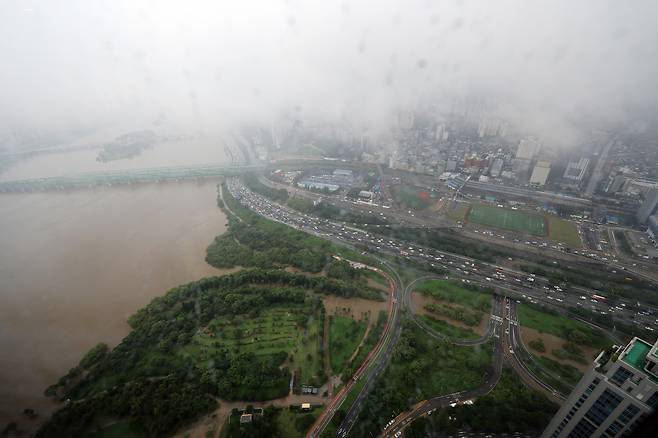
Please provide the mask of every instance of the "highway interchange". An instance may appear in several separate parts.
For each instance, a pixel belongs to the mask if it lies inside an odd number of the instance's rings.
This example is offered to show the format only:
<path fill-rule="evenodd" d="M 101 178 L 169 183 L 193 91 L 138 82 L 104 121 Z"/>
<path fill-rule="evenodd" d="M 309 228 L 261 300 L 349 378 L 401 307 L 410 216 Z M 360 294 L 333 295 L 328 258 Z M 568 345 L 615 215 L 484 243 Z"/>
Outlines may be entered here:
<path fill-rule="evenodd" d="M 241 204 L 259 215 L 335 242 L 368 249 L 369 254 L 392 255 L 423 263 L 449 272 L 450 277 L 469 284 L 493 288 L 495 292 L 490 323 L 484 337 L 474 341 L 449 339 L 425 326 L 418 319 L 413 318 L 429 335 L 462 345 L 485 342 L 494 338 L 492 369 L 481 386 L 472 390 L 438 397 L 419 403 L 410 411 L 401 414 L 384 430 L 384 436 L 394 436 L 418 416 L 430 414 L 434 409 L 486 394 L 494 387 L 498 380 L 503 361 L 509 362 L 526 383 L 532 383 L 558 401 L 565 396 L 537 378 L 517 356 L 516 350 L 525 350 L 520 334 L 515 303 L 521 300 L 557 308 L 581 307 L 593 312 L 613 314 L 616 319 L 658 331 L 655 309 L 624 299 L 618 300 L 614 305 L 592 298 L 598 291 L 573 285 L 555 285 L 543 277 L 531 275 L 514 269 L 382 236 L 344 224 L 308 215 L 276 203 L 248 189 L 238 177 L 227 178 L 227 189 Z M 362 378 L 367 379 L 337 430 L 339 436 L 346 436 L 356 421 L 364 399 L 369 390 L 388 363 L 401 329 L 401 311 L 403 306 L 411 307 L 410 296 L 417 279 L 405 286 L 392 265 L 381 258 L 377 258 L 384 264 L 392 284 L 390 318 L 381 342 L 349 385 Z M 346 391 L 334 398 L 308 436 L 319 436 L 350 391 Z"/>

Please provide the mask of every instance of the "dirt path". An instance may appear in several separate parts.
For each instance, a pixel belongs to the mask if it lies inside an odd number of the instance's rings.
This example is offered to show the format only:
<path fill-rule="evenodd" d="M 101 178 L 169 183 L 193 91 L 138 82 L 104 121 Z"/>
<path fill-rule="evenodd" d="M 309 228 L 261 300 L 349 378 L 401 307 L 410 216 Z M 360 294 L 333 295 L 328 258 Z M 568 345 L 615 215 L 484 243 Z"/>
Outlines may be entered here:
<path fill-rule="evenodd" d="M 357 347 L 348 360 L 348 363 L 354 360 L 354 359 L 358 354 L 360 351 L 360 349 L 363 345 L 371 329 L 372 325 L 370 323 L 367 327 L 361 340 Z"/>
<path fill-rule="evenodd" d="M 240 222 L 242 222 L 242 218 L 233 212 L 229 207 L 226 202 L 224 198 L 223 191 L 223 186 L 224 185 L 220 184 L 218 189 L 220 198 L 222 201 L 224 207 L 228 213 L 234 217 Z"/>
<path fill-rule="evenodd" d="M 278 399 L 263 402 L 241 401 L 228 401 L 217 399 L 219 405 L 217 409 L 211 413 L 201 418 L 187 428 L 176 433 L 173 437 L 180 438 L 186 437 L 193 438 L 206 438 L 211 430 L 213 438 L 219 438 L 223 426 L 234 408 L 241 409 L 245 408 L 248 404 L 256 408 L 264 408 L 272 405 L 278 407 L 287 407 L 291 405 L 300 405 L 303 403 L 310 403 L 314 405 L 324 405 L 329 399 L 320 395 L 303 395 L 289 394 L 288 396 Z"/>
<path fill-rule="evenodd" d="M 325 317 L 323 323 L 323 338 L 322 340 L 325 372 L 327 376 L 331 376 L 333 373 L 330 362 L 329 345 L 329 316 L 325 311 Z"/>

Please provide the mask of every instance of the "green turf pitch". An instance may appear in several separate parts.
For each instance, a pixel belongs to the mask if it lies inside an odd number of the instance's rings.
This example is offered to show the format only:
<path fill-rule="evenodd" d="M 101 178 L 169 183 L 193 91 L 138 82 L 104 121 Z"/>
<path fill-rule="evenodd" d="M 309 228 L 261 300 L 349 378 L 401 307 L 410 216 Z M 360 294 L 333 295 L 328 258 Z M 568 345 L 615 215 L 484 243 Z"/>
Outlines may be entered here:
<path fill-rule="evenodd" d="M 468 215 L 468 220 L 473 223 L 514 231 L 527 233 L 539 236 L 546 236 L 546 227 L 545 220 L 543 216 L 525 212 L 481 204 L 473 204 Z"/>

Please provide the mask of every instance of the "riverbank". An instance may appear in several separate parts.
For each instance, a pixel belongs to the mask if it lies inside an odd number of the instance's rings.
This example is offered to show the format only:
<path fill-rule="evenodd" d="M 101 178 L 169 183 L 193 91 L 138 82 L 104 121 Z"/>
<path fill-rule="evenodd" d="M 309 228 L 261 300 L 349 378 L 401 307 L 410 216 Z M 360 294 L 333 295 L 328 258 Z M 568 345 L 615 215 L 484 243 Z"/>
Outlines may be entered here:
<path fill-rule="evenodd" d="M 68 192 L 0 195 L 0 249 L 0 296 L 4 300 L 0 310 L 0 399 L 0 427 L 15 420 L 22 429 L 33 430 L 52 411 L 53 405 L 43 395 L 43 390 L 74 366 L 89 348 L 99 342 L 115 345 L 130 331 L 126 321 L 132 313 L 172 287 L 207 276 L 230 272 L 213 268 L 204 262 L 205 248 L 225 229 L 226 217 L 216 206 L 216 181 L 207 181 L 200 183 L 190 182 L 128 186 Z M 35 409 L 40 415 L 32 421 L 21 415 L 24 408 Z"/>

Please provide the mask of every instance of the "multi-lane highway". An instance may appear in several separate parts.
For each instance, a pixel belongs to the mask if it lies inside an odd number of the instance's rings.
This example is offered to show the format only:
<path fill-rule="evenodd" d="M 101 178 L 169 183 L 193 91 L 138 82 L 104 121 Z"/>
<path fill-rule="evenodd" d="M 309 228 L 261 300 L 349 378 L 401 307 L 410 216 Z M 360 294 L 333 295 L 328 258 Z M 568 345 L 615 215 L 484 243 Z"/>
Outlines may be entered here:
<path fill-rule="evenodd" d="M 388 312 L 389 316 L 381 337 L 376 345 L 353 376 L 331 401 L 307 434 L 308 437 L 316 437 L 320 435 L 332 419 L 335 413 L 341 406 L 358 382 L 365 379 L 365 387 L 372 382 L 387 362 L 400 330 L 400 303 L 401 279 L 393 267 L 385 261 L 381 261 L 391 273 L 372 267 L 368 268 L 378 272 L 386 277 L 389 283 L 389 305 Z M 351 417 L 349 412 L 345 419 L 356 418 L 353 412 Z M 343 428 L 338 430 L 346 430 L 347 424 Z"/>
<path fill-rule="evenodd" d="M 334 222 L 298 212 L 288 207 L 280 205 L 246 188 L 238 178 L 228 178 L 229 191 L 245 206 L 259 214 L 271 219 L 330 240 L 368 248 L 371 253 L 379 253 L 393 255 L 421 262 L 449 271 L 451 276 L 456 277 L 468 283 L 490 286 L 518 299 L 565 309 L 578 307 L 595 313 L 612 315 L 617 320 L 651 330 L 658 330 L 658 308 L 626 299 L 618 299 L 614 305 L 592 296 L 601 295 L 599 291 L 575 285 L 554 285 L 546 278 L 532 275 L 507 267 L 474 259 L 379 235 L 375 233 L 352 227 L 344 223 Z"/>
<path fill-rule="evenodd" d="M 382 437 L 396 437 L 400 435 L 401 431 L 419 417 L 430 415 L 436 410 L 473 400 L 489 393 L 496 385 L 500 378 L 505 355 L 506 341 L 501 331 L 510 308 L 505 306 L 506 300 L 500 296 L 495 296 L 492 305 L 490 324 L 494 342 L 492 357 L 492 364 L 481 385 L 475 388 L 436 397 L 418 403 L 410 410 L 399 414 L 392 422 L 388 424 L 382 432 Z M 456 345 L 468 345 L 456 340 L 450 340 Z"/>
<path fill-rule="evenodd" d="M 537 378 L 516 355 L 515 350 L 525 348 L 521 340 L 514 301 L 519 300 L 562 308 L 580 307 L 592 312 L 611 314 L 617 319 L 653 330 L 658 328 L 654 308 L 623 299 L 617 301 L 614 306 L 596 297 L 597 291 L 574 285 L 554 285 L 548 279 L 501 266 L 395 239 L 384 237 L 371 232 L 299 212 L 278 204 L 247 189 L 237 177 L 227 179 L 227 186 L 230 192 L 242 205 L 267 218 L 336 242 L 367 248 L 371 254 L 388 254 L 428 264 L 449 272 L 451 277 L 466 283 L 491 288 L 498 294 L 508 296 L 504 308 L 498 301 L 494 301 L 492 309 L 492 320 L 498 320 L 496 313 L 501 312 L 508 325 L 503 335 L 498 324 L 492 322 L 487 334 L 496 338 L 494 352 L 493 371 L 482 386 L 473 390 L 435 398 L 419 404 L 410 412 L 404 414 L 385 432 L 394 434 L 418 416 L 425 415 L 433 409 L 449 405 L 457 401 L 484 395 L 494 387 L 500 374 L 499 370 L 505 357 L 527 382 L 533 382 L 552 396 L 560 398 L 561 394 Z M 402 290 L 402 282 L 391 268 L 395 284 L 392 300 L 393 304 L 386 334 L 368 362 L 361 369 L 357 378 L 365 381 L 338 430 L 339 436 L 346 436 L 356 420 L 363 401 L 369 390 L 388 363 L 400 330 L 400 302 L 408 304 L 412 284 Z M 310 432 L 309 436 L 318 436 L 338 409 L 350 391 L 344 388 L 332 401 L 329 407 Z M 422 326 L 432 336 L 442 336 Z M 348 383 L 350 389 L 354 386 L 355 380 Z M 456 343 L 464 340 L 449 340 Z M 476 342 L 485 342 L 484 338 Z"/>
<path fill-rule="evenodd" d="M 433 212 L 425 212 L 399 211 L 386 204 L 368 203 L 354 200 L 338 195 L 321 194 L 313 193 L 303 189 L 273 181 L 262 176 L 259 179 L 262 184 L 277 189 L 284 189 L 296 196 L 315 201 L 319 199 L 348 211 L 353 211 L 366 215 L 371 215 L 380 217 L 407 227 L 451 229 L 456 230 L 466 238 L 487 242 L 518 252 L 524 252 L 535 256 L 544 255 L 567 262 L 582 263 L 600 263 L 602 268 L 609 272 L 614 271 L 626 271 L 651 282 L 658 282 L 658 276 L 655 271 L 655 265 L 639 259 L 628 259 L 622 254 L 615 255 L 602 251 L 572 249 L 569 253 L 566 246 L 538 236 L 534 236 L 529 239 L 524 239 L 516 233 L 476 226 L 465 226 L 461 228 L 455 226 L 455 222 Z M 583 222 L 580 226 L 585 238 L 591 224 Z"/>

